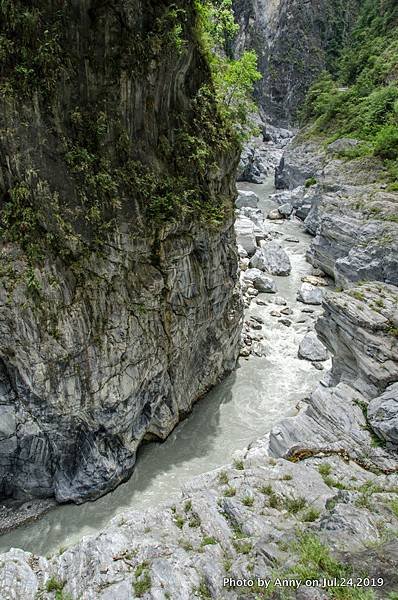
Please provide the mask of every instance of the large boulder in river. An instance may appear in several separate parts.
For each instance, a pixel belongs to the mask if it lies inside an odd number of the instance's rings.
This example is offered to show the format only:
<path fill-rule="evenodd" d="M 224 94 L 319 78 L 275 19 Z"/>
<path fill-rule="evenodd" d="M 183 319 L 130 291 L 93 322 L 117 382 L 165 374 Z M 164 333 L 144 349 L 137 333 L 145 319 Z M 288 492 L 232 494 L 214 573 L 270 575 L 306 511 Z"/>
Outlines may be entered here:
<path fill-rule="evenodd" d="M 276 293 L 276 287 L 275 283 L 272 278 L 268 277 L 260 270 L 255 268 L 252 268 L 245 271 L 243 276 L 243 280 L 245 283 L 253 285 L 254 288 L 260 292 L 271 293 Z"/>
<path fill-rule="evenodd" d="M 238 190 L 238 197 L 235 203 L 236 208 L 240 209 L 244 207 L 257 208 L 259 201 L 259 197 L 254 192 L 250 191 Z"/>
<path fill-rule="evenodd" d="M 319 339 L 315 333 L 311 332 L 305 336 L 301 342 L 299 347 L 298 354 L 299 358 L 300 358 L 314 362 L 323 361 L 327 360 L 328 356 L 328 353 L 325 347 Z"/>
<path fill-rule="evenodd" d="M 262 271 L 266 271 L 267 269 L 265 258 L 261 248 L 258 248 L 255 253 L 250 260 L 250 267 L 256 269 L 258 269 Z"/>
<path fill-rule="evenodd" d="M 293 205 L 288 202 L 279 206 L 278 211 L 281 215 L 287 218 L 288 217 L 292 214 L 293 210 Z"/>
<path fill-rule="evenodd" d="M 384 393 L 370 401 L 367 412 L 368 422 L 378 436 L 388 442 L 398 445 L 398 383 L 394 383 L 388 387 Z"/>
<path fill-rule="evenodd" d="M 235 227 L 237 242 L 238 245 L 246 251 L 248 255 L 253 255 L 255 252 L 257 247 L 255 235 L 255 225 L 249 218 L 240 216 L 235 220 Z"/>
<path fill-rule="evenodd" d="M 322 289 L 314 286 L 309 283 L 303 283 L 298 293 L 298 300 L 306 304 L 314 305 L 318 305 L 322 304 L 323 294 Z"/>
<path fill-rule="evenodd" d="M 281 276 L 286 276 L 290 274 L 291 270 L 291 265 L 289 257 L 281 245 L 275 241 L 270 241 L 272 242 L 263 243 L 261 249 L 262 254 L 264 258 L 265 267 L 271 274 Z"/>

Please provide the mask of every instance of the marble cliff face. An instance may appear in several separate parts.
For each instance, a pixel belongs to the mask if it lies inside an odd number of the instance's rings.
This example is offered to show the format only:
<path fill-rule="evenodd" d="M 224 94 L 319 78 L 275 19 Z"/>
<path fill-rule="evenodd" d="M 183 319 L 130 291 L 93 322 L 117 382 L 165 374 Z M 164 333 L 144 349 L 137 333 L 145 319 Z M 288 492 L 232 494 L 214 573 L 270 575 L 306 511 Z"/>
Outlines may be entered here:
<path fill-rule="evenodd" d="M 176 2 L 173 11 L 155 1 L 119 0 L 109 4 L 70 1 L 55 11 L 52 2 L 42 3 L 43 32 L 39 27 L 37 38 L 52 34 L 51 58 L 42 63 L 43 46 L 30 48 L 41 71 L 32 75 L 29 94 L 24 94 L 23 81 L 12 77 L 12 69 L 3 73 L 8 86 L 1 109 L 0 174 L 2 221 L 0 305 L 0 493 L 2 498 L 56 497 L 57 501 L 83 501 L 105 493 L 129 475 L 134 465 L 137 447 L 143 439 L 164 439 L 201 396 L 236 364 L 241 324 L 241 305 L 237 285 L 237 260 L 233 224 L 234 172 L 238 157 L 236 145 L 229 141 L 221 149 L 206 130 L 206 122 L 218 126 L 215 105 L 205 90 L 211 78 L 198 41 L 193 3 Z M 192 137 L 206 149 L 210 164 L 206 179 L 189 156 L 186 145 Z M 181 42 L 171 33 L 177 20 L 181 25 Z M 168 189 L 158 188 L 166 180 Z"/>
<path fill-rule="evenodd" d="M 331 65 L 344 44 L 355 20 L 360 2 L 356 0 L 345 1 L 337 0 L 313 0 L 307 3 L 300 0 L 234 0 L 234 10 L 240 29 L 233 49 L 238 55 L 242 50 L 254 48 L 259 56 L 259 69 L 264 77 L 257 85 L 257 99 L 266 114 L 273 122 L 284 126 L 294 122 L 299 108 L 310 85 L 323 69 Z"/>

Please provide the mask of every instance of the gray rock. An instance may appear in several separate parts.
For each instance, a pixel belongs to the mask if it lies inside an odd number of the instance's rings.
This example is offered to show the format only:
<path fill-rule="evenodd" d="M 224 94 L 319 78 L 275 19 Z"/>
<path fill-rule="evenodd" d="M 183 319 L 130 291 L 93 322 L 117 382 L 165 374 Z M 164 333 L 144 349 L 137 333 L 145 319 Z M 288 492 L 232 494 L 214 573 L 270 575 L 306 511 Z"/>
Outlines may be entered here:
<path fill-rule="evenodd" d="M 240 216 L 235 220 L 235 225 L 236 237 L 238 246 L 242 247 L 250 257 L 255 253 L 257 247 L 255 235 L 254 233 L 255 229 L 255 225 L 249 218 Z"/>
<path fill-rule="evenodd" d="M 266 269 L 273 275 L 286 276 L 290 274 L 292 268 L 289 257 L 281 245 L 275 241 L 264 243 L 261 244 L 261 251 L 263 255 Z"/>
<path fill-rule="evenodd" d="M 261 248 L 257 248 L 256 252 L 255 253 L 250 260 L 250 267 L 258 269 L 262 271 L 266 271 L 267 269 L 267 265 L 266 260 Z"/>
<path fill-rule="evenodd" d="M 398 446 L 398 383 L 394 383 L 387 388 L 384 393 L 370 401 L 368 407 L 367 412 L 369 424 L 379 437 Z"/>
<path fill-rule="evenodd" d="M 253 191 L 238 190 L 238 197 L 235 203 L 236 208 L 240 209 L 244 207 L 254 208 L 258 208 L 259 198 Z"/>
<path fill-rule="evenodd" d="M 276 285 L 273 279 L 267 276 L 262 272 L 258 269 L 249 269 L 243 273 L 243 279 L 246 283 L 250 283 L 260 292 L 272 293 L 276 293 Z"/>
<path fill-rule="evenodd" d="M 298 300 L 306 304 L 314 305 L 318 305 L 322 304 L 323 294 L 322 289 L 314 286 L 308 283 L 303 283 L 298 293 Z"/>
<path fill-rule="evenodd" d="M 298 354 L 299 358 L 305 359 L 314 362 L 327 360 L 328 356 L 328 352 L 324 346 L 320 341 L 315 333 L 310 333 L 305 336 L 301 342 L 299 347 Z"/>
<path fill-rule="evenodd" d="M 359 143 L 359 141 L 355 139 L 349 138 L 340 138 L 327 145 L 327 152 L 331 154 L 335 153 L 339 154 L 352 149 L 356 147 Z"/>
<path fill-rule="evenodd" d="M 316 330 L 321 340 L 333 356 L 333 369 L 335 381 L 347 381 L 370 399 L 380 395 L 392 383 L 398 381 L 398 339 L 390 334 L 391 321 L 396 310 L 398 296 L 396 287 L 373 282 L 339 293 L 330 292 L 326 294 L 323 303 L 324 315 L 319 318 L 316 324 Z"/>
<path fill-rule="evenodd" d="M 292 213 L 293 211 L 293 207 L 290 203 L 286 203 L 279 206 L 278 210 L 281 215 L 285 217 L 289 217 Z"/>
<path fill-rule="evenodd" d="M 281 220 L 284 218 L 281 214 L 278 209 L 274 209 L 270 211 L 267 216 L 267 219 L 272 220 Z"/>

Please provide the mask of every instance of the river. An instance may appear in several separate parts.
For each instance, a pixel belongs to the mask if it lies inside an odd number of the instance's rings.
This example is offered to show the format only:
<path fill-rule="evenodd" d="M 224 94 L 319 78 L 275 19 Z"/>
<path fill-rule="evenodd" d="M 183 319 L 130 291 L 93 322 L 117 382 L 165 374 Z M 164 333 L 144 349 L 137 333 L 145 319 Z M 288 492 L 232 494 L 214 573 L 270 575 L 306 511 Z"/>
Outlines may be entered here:
<path fill-rule="evenodd" d="M 306 361 L 297 358 L 298 343 L 307 331 L 313 317 L 302 313 L 303 305 L 296 301 L 296 295 L 301 283 L 301 278 L 311 272 L 311 266 L 305 261 L 305 253 L 310 241 L 300 222 L 295 219 L 287 221 L 268 222 L 269 227 L 281 233 L 279 240 L 289 254 L 293 270 L 289 277 L 275 277 L 279 295 L 284 297 L 294 312 L 290 317 L 294 325 L 287 327 L 270 315 L 270 310 L 279 308 L 272 303 L 273 296 L 265 294 L 260 296 L 269 304 L 260 307 L 253 302 L 247 313 L 259 316 L 266 322 L 263 330 L 267 345 L 267 356 L 260 358 L 241 359 L 236 370 L 196 405 L 188 418 L 179 425 L 164 443 L 146 445 L 140 450 L 135 470 L 130 479 L 115 490 L 96 501 L 80 505 L 62 505 L 49 512 L 37 521 L 0 537 L 0 553 L 15 546 L 41 555 L 49 555 L 79 541 L 83 536 L 98 532 L 112 517 L 128 508 L 141 509 L 155 506 L 177 494 L 183 483 L 197 475 L 229 463 L 234 452 L 243 449 L 252 441 L 267 434 L 282 417 L 295 414 L 297 402 L 304 397 L 316 386 L 323 374 Z M 260 206 L 266 214 L 275 206 L 269 195 L 274 191 L 272 178 L 261 185 L 238 184 L 239 189 L 254 190 L 260 197 Z M 288 242 L 286 237 L 296 237 L 300 243 Z"/>

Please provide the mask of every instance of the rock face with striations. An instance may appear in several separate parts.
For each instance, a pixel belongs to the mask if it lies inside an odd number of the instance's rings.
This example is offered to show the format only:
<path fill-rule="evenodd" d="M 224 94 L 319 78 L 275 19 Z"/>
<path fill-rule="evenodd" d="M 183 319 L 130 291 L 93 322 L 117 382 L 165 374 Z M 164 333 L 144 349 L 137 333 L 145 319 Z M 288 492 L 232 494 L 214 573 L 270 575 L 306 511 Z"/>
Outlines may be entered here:
<path fill-rule="evenodd" d="M 375 280 L 398 286 L 398 230 L 397 217 L 398 195 L 397 191 L 388 191 L 384 182 L 385 170 L 380 160 L 373 157 L 358 158 L 349 161 L 336 150 L 352 141 L 344 138 L 333 143 L 325 150 L 321 139 L 307 139 L 300 134 L 286 150 L 276 173 L 276 186 L 285 191 L 277 193 L 277 198 L 282 204 L 289 198 L 297 216 L 304 220 L 307 231 L 315 237 L 308 252 L 308 259 L 315 267 L 319 267 L 335 279 L 339 286 L 345 287 L 352 282 Z"/>
<path fill-rule="evenodd" d="M 164 439 L 192 406 L 213 385 L 236 364 L 241 325 L 241 302 L 237 287 L 237 257 L 233 226 L 234 174 L 238 159 L 237 147 L 219 121 L 213 101 L 206 91 L 211 76 L 194 32 L 196 20 L 194 2 L 175 2 L 173 10 L 155 1 L 117 0 L 113 4 L 71 1 L 55 12 L 51 1 L 41 3 L 33 35 L 25 35 L 27 24 L 18 20 L 23 8 L 17 2 L 15 15 L 5 14 L 1 27 L 10 40 L 17 38 L 22 51 L 3 60 L 0 153 L 1 255 L 0 316 L 0 497 L 5 498 L 55 497 L 59 501 L 80 502 L 101 495 L 125 479 L 133 468 L 137 448 L 143 439 Z M 190 148 L 192 138 L 203 145 L 212 168 L 201 171 Z M 207 130 L 207 123 L 217 124 L 222 145 Z M 181 48 L 172 32 L 177 25 L 184 40 Z M 26 71 L 14 69 L 18 59 Z"/>
<path fill-rule="evenodd" d="M 260 104 L 273 121 L 280 124 L 288 124 L 294 121 L 297 110 L 301 104 L 310 85 L 321 71 L 331 64 L 345 42 L 353 25 L 360 1 L 356 0 L 343 1 L 339 0 L 314 0 L 307 2 L 299 0 L 234 0 L 233 5 L 237 21 L 240 27 L 234 49 L 238 54 L 245 49 L 255 49 L 259 59 L 259 67 L 264 79 L 257 84 L 257 96 Z"/>

